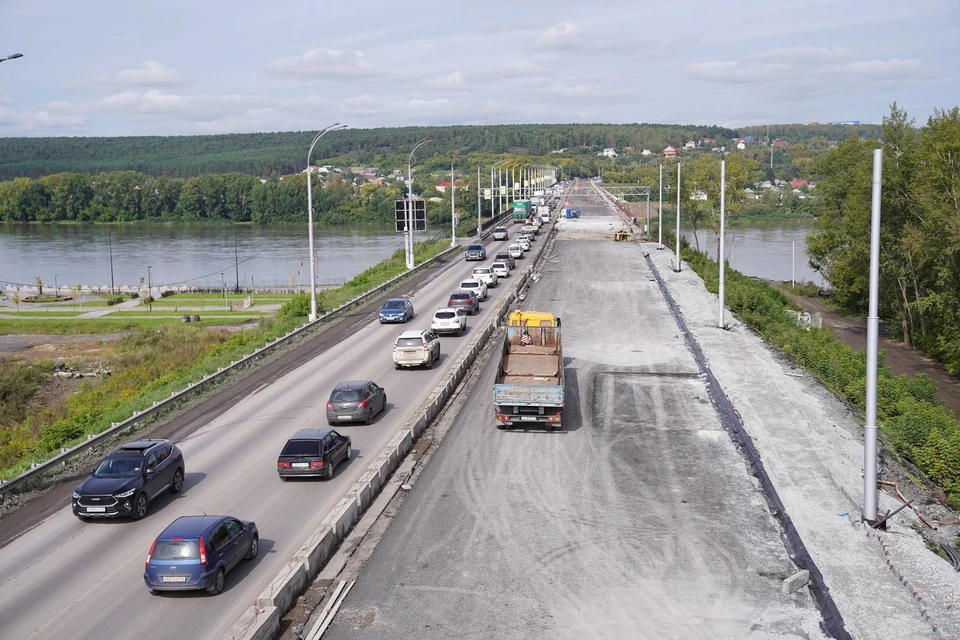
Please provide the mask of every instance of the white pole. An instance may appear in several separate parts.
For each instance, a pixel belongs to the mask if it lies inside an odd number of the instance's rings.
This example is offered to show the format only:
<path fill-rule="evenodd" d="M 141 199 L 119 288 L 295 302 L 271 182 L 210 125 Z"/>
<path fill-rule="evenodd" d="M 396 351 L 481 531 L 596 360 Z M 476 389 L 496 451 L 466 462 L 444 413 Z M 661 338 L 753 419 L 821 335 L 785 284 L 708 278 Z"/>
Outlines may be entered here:
<path fill-rule="evenodd" d="M 452 231 L 451 242 L 451 247 L 456 246 L 456 224 L 457 224 L 455 208 L 455 190 L 454 167 L 454 163 L 451 161 L 451 227 Z"/>
<path fill-rule="evenodd" d="M 662 250 L 664 248 L 662 240 L 663 232 L 662 234 L 663 222 L 662 217 L 663 173 L 663 166 L 661 162 L 659 169 L 659 196 L 658 213 L 659 217 L 658 234 L 658 249 Z"/>
<path fill-rule="evenodd" d="M 792 262 L 791 289 L 795 288 L 795 240 L 792 243 Z"/>
<path fill-rule="evenodd" d="M 312 174 L 310 170 L 310 157 L 315 145 L 323 135 L 330 131 L 335 130 L 344 129 L 348 125 L 342 125 L 335 123 L 319 132 L 315 137 L 308 151 L 307 162 L 308 220 L 309 251 L 310 267 L 310 289 L 311 301 L 310 314 L 308 318 L 311 322 L 317 319 L 316 280 L 316 264 L 314 248 L 313 217 L 312 188 Z"/>
<path fill-rule="evenodd" d="M 722 329 L 725 328 L 724 306 L 725 306 L 725 203 L 725 160 L 721 159 L 721 166 L 720 214 L 719 256 L 719 283 L 718 287 L 719 307 L 719 320 L 718 327 Z"/>
<path fill-rule="evenodd" d="M 480 183 L 481 169 L 480 163 L 478 161 L 477 178 L 478 182 L 477 191 L 477 227 L 478 239 L 482 231 L 481 212 L 481 187 Z"/>
<path fill-rule="evenodd" d="M 681 163 L 678 161 L 677 182 L 677 200 L 676 223 L 676 271 L 681 272 L 680 243 L 680 175 Z"/>
<path fill-rule="evenodd" d="M 864 491 L 863 518 L 870 522 L 876 521 L 878 512 L 877 477 L 877 408 L 878 326 L 878 301 L 881 199 L 882 149 L 875 149 L 873 155 L 873 163 L 870 263 L 869 306 L 867 323 L 866 418 L 864 437 Z"/>

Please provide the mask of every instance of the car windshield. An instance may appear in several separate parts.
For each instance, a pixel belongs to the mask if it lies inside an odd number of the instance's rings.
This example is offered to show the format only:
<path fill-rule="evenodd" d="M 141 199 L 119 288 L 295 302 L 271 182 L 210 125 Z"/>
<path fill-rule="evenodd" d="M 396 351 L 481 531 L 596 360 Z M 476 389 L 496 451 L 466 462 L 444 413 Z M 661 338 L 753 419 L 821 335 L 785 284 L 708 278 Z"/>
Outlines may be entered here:
<path fill-rule="evenodd" d="M 474 270 L 474 274 L 481 274 L 481 275 L 490 273 L 490 269 L 486 268 L 479 268 Z"/>
<path fill-rule="evenodd" d="M 281 455 L 299 456 L 320 455 L 320 440 L 310 440 L 289 440 L 282 451 Z"/>
<path fill-rule="evenodd" d="M 509 253 L 507 252 L 500 252 L 502 253 L 498 253 L 496 257 L 499 259 L 500 258 L 505 258 L 509 257 Z"/>
<path fill-rule="evenodd" d="M 391 310 L 397 310 L 404 309 L 405 305 L 404 301 L 398 300 L 391 300 L 386 302 L 383 306 L 384 309 Z"/>
<path fill-rule="evenodd" d="M 199 558 L 199 548 L 196 540 L 157 540 L 151 555 L 151 560 L 160 560 L 171 561 L 187 559 L 195 559 Z"/>
<path fill-rule="evenodd" d="M 439 311 L 435 314 L 435 318 L 440 319 L 451 319 L 457 316 L 453 311 Z"/>
<path fill-rule="evenodd" d="M 331 399 L 332 401 L 345 402 L 362 400 L 363 395 L 361 389 L 338 389 L 333 392 Z"/>
<path fill-rule="evenodd" d="M 460 301 L 469 300 L 470 297 L 469 294 L 453 294 L 450 299 L 453 301 Z"/>
<path fill-rule="evenodd" d="M 483 249 L 482 245 L 470 245 L 467 250 L 474 251 L 481 250 Z"/>
<path fill-rule="evenodd" d="M 125 457 L 119 457 L 115 458 L 108 458 L 103 461 L 96 470 L 94 476 L 100 478 L 128 478 L 137 476 L 140 472 L 141 468 L 141 458 Z"/>

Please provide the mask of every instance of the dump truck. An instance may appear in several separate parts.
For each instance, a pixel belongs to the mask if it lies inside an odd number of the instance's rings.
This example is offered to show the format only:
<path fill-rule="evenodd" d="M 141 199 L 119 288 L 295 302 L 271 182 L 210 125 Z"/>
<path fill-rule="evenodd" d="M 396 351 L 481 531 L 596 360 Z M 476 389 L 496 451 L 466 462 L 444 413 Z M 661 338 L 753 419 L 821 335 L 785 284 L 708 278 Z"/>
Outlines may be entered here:
<path fill-rule="evenodd" d="M 493 393 L 497 429 L 508 429 L 515 426 L 536 427 L 559 430 L 564 402 L 564 383 L 560 328 L 560 318 L 546 312 L 528 311 L 514 311 L 508 318 Z"/>

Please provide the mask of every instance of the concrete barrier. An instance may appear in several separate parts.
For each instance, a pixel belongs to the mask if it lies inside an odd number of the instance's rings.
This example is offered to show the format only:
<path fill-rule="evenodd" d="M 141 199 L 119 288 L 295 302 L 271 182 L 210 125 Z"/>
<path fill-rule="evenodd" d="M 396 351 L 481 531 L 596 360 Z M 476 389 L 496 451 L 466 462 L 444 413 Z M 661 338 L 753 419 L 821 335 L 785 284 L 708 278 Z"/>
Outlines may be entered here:
<path fill-rule="evenodd" d="M 276 607 L 270 606 L 261 610 L 251 605 L 230 629 L 222 636 L 222 640 L 271 640 L 279 633 L 280 627 L 281 613 Z"/>
<path fill-rule="evenodd" d="M 377 469 L 368 468 L 360 477 L 355 485 L 354 493 L 359 507 L 360 512 L 365 511 L 379 492 L 382 485 L 379 474 Z"/>
<path fill-rule="evenodd" d="M 342 540 L 358 518 L 359 512 L 359 506 L 355 497 L 344 497 L 338 504 L 331 515 L 331 525 L 338 540 Z"/>
<path fill-rule="evenodd" d="M 323 524 L 311 534 L 307 540 L 294 556 L 294 561 L 304 562 L 307 579 L 312 580 L 332 555 L 338 543 L 335 532 L 329 524 Z"/>
<path fill-rule="evenodd" d="M 307 581 L 306 562 L 295 560 L 286 564 L 275 579 L 261 592 L 256 601 L 256 606 L 261 609 L 273 607 L 280 611 L 287 611 L 306 586 Z"/>

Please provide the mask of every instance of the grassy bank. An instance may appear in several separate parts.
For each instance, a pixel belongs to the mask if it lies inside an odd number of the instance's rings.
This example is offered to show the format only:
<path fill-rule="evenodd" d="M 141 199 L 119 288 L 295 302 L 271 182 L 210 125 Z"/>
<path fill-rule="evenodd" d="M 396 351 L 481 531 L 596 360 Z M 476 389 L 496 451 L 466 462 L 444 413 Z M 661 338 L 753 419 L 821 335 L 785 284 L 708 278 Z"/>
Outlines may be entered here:
<path fill-rule="evenodd" d="M 210 319 L 196 323 L 181 323 L 179 317 L 142 319 L 122 318 L 27 320 L 0 320 L 0 334 L 75 335 L 85 333 L 126 333 L 115 345 L 113 354 L 104 366 L 111 370 L 111 375 L 84 384 L 65 404 L 49 407 L 33 402 L 40 383 L 50 369 L 49 364 L 0 366 L 0 478 L 7 479 L 25 471 L 32 462 L 40 462 L 81 441 L 89 434 L 96 434 L 184 388 L 188 385 L 239 359 L 303 323 L 309 308 L 309 295 L 281 294 L 269 300 L 274 304 L 287 300 L 279 317 L 261 318 L 256 326 L 230 334 L 205 327 L 206 322 L 224 324 L 224 319 Z M 363 272 L 340 288 L 322 291 L 318 301 L 322 309 L 332 309 L 406 271 L 404 255 L 401 249 L 385 261 Z M 415 250 L 417 264 L 436 255 L 449 246 L 448 239 L 417 243 Z"/>
<path fill-rule="evenodd" d="M 935 400 L 937 384 L 923 374 L 910 378 L 904 375 L 896 376 L 883 363 L 881 351 L 877 403 L 878 425 L 889 448 L 895 455 L 912 463 L 944 492 L 953 507 L 960 507 L 960 424 L 947 409 Z M 829 330 L 802 329 L 787 315 L 786 310 L 794 308 L 782 293 L 763 282 L 746 277 L 728 267 L 725 279 L 726 302 L 729 308 L 767 340 L 787 353 L 801 366 L 814 375 L 839 396 L 865 411 L 866 359 L 865 351 L 854 351 L 836 339 Z M 717 293 L 719 272 L 718 265 L 703 254 L 686 247 L 682 256 L 703 279 L 708 290 Z"/>

